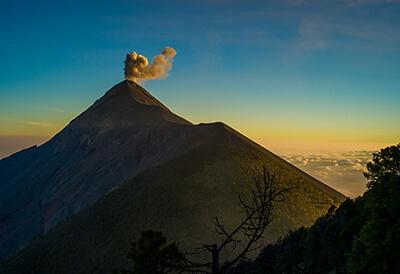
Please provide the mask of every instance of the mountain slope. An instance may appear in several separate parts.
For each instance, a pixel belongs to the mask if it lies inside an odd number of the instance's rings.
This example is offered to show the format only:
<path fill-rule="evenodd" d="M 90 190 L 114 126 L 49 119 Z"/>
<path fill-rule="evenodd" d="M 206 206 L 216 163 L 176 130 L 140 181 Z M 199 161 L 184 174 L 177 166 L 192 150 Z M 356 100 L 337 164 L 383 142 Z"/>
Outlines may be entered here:
<path fill-rule="evenodd" d="M 186 128 L 190 123 L 174 114 L 141 87 L 132 82 L 124 81 L 110 89 L 103 97 L 75 119 L 64 129 L 44 145 L 24 150 L 0 161 L 0 217 L 13 211 L 13 225 L 0 227 L 3 237 L 0 237 L 0 259 L 24 246 L 35 236 L 43 233 L 56 224 L 92 204 L 120 183 L 146 169 L 182 153 L 193 145 L 186 141 Z"/>
<path fill-rule="evenodd" d="M 217 240 L 212 221 L 215 216 L 219 216 L 231 228 L 239 219 L 237 204 L 238 196 L 243 194 L 251 188 L 251 182 L 245 174 L 248 170 L 266 163 L 268 168 L 276 171 L 280 176 L 283 186 L 292 188 L 292 192 L 284 203 L 278 206 L 275 221 L 267 233 L 267 240 L 273 240 L 294 228 L 310 224 L 327 210 L 332 204 L 337 204 L 344 198 L 339 194 L 333 195 L 327 194 L 318 182 L 310 180 L 300 171 L 276 159 L 274 155 L 256 147 L 224 125 L 219 124 L 199 125 L 199 131 L 208 132 L 207 136 L 198 136 L 207 139 L 206 143 L 172 160 L 146 171 L 122 184 L 121 187 L 110 193 L 92 207 L 88 208 L 67 222 L 62 224 L 37 241 L 8 263 L 2 271 L 9 273 L 110 273 L 112 269 L 127 266 L 126 255 L 131 241 L 137 238 L 142 230 L 151 229 L 163 231 L 169 239 L 178 241 L 183 249 L 190 250 L 194 247 Z"/>
<path fill-rule="evenodd" d="M 236 207 L 238 195 L 246 193 L 250 185 L 245 175 L 247 171 L 262 164 L 279 173 L 284 186 L 293 188 L 292 193 L 286 202 L 278 207 L 276 222 L 271 228 L 269 239 L 274 239 L 291 229 L 310 224 L 333 204 L 338 204 L 344 196 L 308 175 L 221 123 L 193 125 L 171 112 L 141 87 L 133 82 L 125 81 L 117 85 L 46 144 L 28 149 L 0 161 L 0 192 L 2 213 L 17 210 L 13 217 L 15 221 L 3 231 L 1 255 L 5 256 L 25 246 L 34 236 L 43 234 L 60 222 L 79 212 L 74 218 L 59 225 L 11 260 L 3 270 L 7 273 L 74 273 L 105 272 L 124 263 L 127 247 L 142 229 L 156 229 L 164 231 L 169 238 L 181 242 L 187 248 L 196 246 L 206 239 L 212 241 L 214 233 L 211 221 L 217 215 L 232 225 L 239 218 Z"/>

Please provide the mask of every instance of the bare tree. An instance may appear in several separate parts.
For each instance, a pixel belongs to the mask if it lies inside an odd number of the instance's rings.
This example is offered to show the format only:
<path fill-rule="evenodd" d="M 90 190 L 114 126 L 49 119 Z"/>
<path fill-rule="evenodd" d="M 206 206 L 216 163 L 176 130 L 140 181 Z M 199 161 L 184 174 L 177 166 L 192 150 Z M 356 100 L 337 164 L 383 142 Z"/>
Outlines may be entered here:
<path fill-rule="evenodd" d="M 254 188 L 250 191 L 248 199 L 239 198 L 239 203 L 243 216 L 241 221 L 234 229 L 229 230 L 223 225 L 217 216 L 215 220 L 215 225 L 217 233 L 223 237 L 222 242 L 203 246 L 202 249 L 208 251 L 211 255 L 211 262 L 201 264 L 190 261 L 187 258 L 183 271 L 193 273 L 201 273 L 222 274 L 227 272 L 230 268 L 246 258 L 247 253 L 262 247 L 261 241 L 264 233 L 268 225 L 272 222 L 275 203 L 284 201 L 285 194 L 290 190 L 286 188 L 278 190 L 277 185 L 279 178 L 274 174 L 267 170 L 266 166 L 263 166 L 261 171 L 254 174 L 253 178 L 254 182 Z M 231 250 L 236 249 L 240 244 L 240 249 L 233 258 L 221 265 L 220 262 L 220 255 L 222 251 L 231 248 Z"/>

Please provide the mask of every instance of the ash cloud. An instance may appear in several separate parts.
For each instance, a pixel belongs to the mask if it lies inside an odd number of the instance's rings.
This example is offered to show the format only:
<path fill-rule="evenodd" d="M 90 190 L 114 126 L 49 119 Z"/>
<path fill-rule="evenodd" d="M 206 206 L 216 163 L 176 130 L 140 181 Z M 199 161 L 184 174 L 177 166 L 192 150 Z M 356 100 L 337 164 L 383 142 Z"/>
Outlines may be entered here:
<path fill-rule="evenodd" d="M 142 82 L 147 80 L 156 79 L 163 79 L 167 77 L 169 72 L 172 67 L 173 63 L 173 59 L 176 55 L 176 51 L 170 47 L 165 47 L 160 55 L 156 55 L 151 63 L 149 63 L 148 59 L 144 56 L 135 52 L 128 53 L 125 60 L 125 64 L 124 73 L 127 80 L 138 82 Z"/>

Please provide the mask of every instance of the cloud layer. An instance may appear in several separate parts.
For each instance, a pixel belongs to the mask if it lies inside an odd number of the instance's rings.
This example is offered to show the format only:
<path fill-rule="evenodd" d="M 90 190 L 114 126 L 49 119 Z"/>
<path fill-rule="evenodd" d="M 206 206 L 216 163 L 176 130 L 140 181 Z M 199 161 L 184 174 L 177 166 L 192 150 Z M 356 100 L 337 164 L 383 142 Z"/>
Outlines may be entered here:
<path fill-rule="evenodd" d="M 363 175 L 366 170 L 366 163 L 371 160 L 372 151 L 351 151 L 353 152 L 338 153 L 303 155 L 284 155 L 283 158 L 316 178 L 348 196 L 353 197 L 361 195 L 366 189 L 366 180 Z"/>
<path fill-rule="evenodd" d="M 125 66 L 124 70 L 125 78 L 130 81 L 141 82 L 146 80 L 166 78 L 171 68 L 172 68 L 173 60 L 177 52 L 171 47 L 166 47 L 161 53 L 161 54 L 154 57 L 153 62 L 149 63 L 148 59 L 144 56 L 135 52 L 128 53 L 125 60 Z"/>

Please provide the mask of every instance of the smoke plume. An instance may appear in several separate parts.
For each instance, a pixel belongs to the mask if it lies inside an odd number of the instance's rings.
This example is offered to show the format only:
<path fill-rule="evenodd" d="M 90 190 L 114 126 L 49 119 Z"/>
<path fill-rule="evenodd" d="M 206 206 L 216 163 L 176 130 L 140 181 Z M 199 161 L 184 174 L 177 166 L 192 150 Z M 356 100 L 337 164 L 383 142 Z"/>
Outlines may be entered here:
<path fill-rule="evenodd" d="M 177 52 L 171 47 L 166 47 L 161 53 L 160 55 L 155 56 L 151 64 L 146 57 L 135 52 L 128 53 L 125 60 L 125 67 L 124 69 L 125 79 L 137 82 L 141 82 L 147 80 L 155 79 L 166 78 L 170 69 L 172 68 L 173 60 Z"/>

